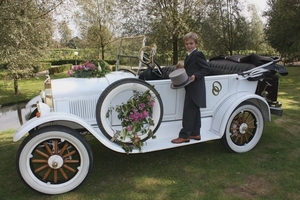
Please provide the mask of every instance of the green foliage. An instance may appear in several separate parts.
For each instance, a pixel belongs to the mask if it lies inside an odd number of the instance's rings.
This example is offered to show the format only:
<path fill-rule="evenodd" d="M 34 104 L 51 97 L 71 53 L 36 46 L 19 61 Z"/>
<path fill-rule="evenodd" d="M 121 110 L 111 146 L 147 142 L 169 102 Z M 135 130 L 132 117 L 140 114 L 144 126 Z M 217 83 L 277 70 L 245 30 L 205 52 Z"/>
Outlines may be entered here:
<path fill-rule="evenodd" d="M 52 60 L 51 63 L 52 66 L 62 65 L 66 64 L 70 64 L 75 65 L 76 63 L 80 63 L 85 61 L 84 60 L 70 59 L 62 59 L 60 60 Z"/>
<path fill-rule="evenodd" d="M 267 25 L 265 29 L 267 40 L 269 41 L 270 45 L 284 56 L 287 55 L 291 55 L 296 54 L 300 52 L 300 40 L 299 35 L 300 25 L 299 21 L 300 15 L 300 10 L 299 1 L 295 0 L 275 0 L 273 1 L 268 1 L 269 9 L 265 14 L 268 18 Z"/>
<path fill-rule="evenodd" d="M 98 57 L 97 49 L 93 48 L 73 49 L 66 48 L 63 48 L 59 49 L 50 49 L 48 55 L 42 58 L 45 60 L 52 63 L 52 65 L 57 65 L 66 64 L 70 63 L 75 65 L 77 61 L 77 63 L 83 62 L 87 60 L 99 60 Z M 117 53 L 116 52 L 106 53 L 106 57 L 111 59 L 115 59 L 117 55 Z M 114 60 L 107 60 L 110 62 L 117 62 Z M 76 57 L 75 52 L 79 52 L 77 56 Z"/>
<path fill-rule="evenodd" d="M 104 60 L 105 64 L 106 62 L 105 66 L 111 65 L 115 65 L 116 64 L 116 60 Z M 102 60 L 101 59 L 101 61 L 102 61 Z"/>
<path fill-rule="evenodd" d="M 201 25 L 201 34 L 203 41 L 204 49 L 212 52 L 212 54 L 219 55 L 221 54 L 228 55 L 228 54 L 233 55 L 233 52 L 239 50 L 246 50 L 249 45 L 251 40 L 250 27 L 246 19 L 242 14 L 242 5 L 239 1 L 235 0 L 231 1 L 221 0 L 213 0 L 211 1 L 206 1 L 206 14 Z"/>
<path fill-rule="evenodd" d="M 38 62 L 37 64 L 33 66 L 33 73 L 36 73 L 47 70 L 50 68 L 51 68 L 52 64 L 51 66 L 51 62 Z"/>
<path fill-rule="evenodd" d="M 55 2 L 46 1 L 44 2 L 29 0 L 27 1 L 20 1 L 17 3 L 14 1 L 1 1 L 0 12 L 0 58 L 3 63 L 7 63 L 7 67 L 11 75 L 11 79 L 14 79 L 15 94 L 19 94 L 18 79 L 32 74 L 33 66 L 39 57 L 40 58 L 46 51 L 52 35 L 52 23 L 50 13 L 59 1 Z"/>
<path fill-rule="evenodd" d="M 183 45 L 182 38 L 187 32 L 195 30 L 194 24 L 195 20 L 195 16 L 199 16 L 200 19 L 202 15 L 200 11 L 203 4 L 202 1 L 197 0 L 183 1 L 176 0 L 168 1 L 159 0 L 157 1 L 145 1 L 132 0 L 128 1 L 120 1 L 122 8 L 121 12 L 124 19 L 125 34 L 134 35 L 146 34 L 148 37 L 150 42 L 157 45 L 160 54 L 158 60 L 165 64 L 176 64 L 179 57 L 182 57 L 182 53 Z"/>
<path fill-rule="evenodd" d="M 155 125 L 152 118 L 153 107 L 155 103 L 155 99 L 150 93 L 150 89 L 142 93 L 139 91 L 133 91 L 133 97 L 126 102 L 128 103 L 122 103 L 121 105 L 117 105 L 116 108 L 109 108 L 106 115 L 107 119 L 114 110 L 118 113 L 117 117 L 121 120 L 122 130 L 119 134 L 114 140 L 124 149 L 127 154 L 132 151 L 133 148 L 138 148 L 141 152 L 141 149 L 144 143 L 140 138 L 140 135 L 145 135 L 146 133 L 148 137 L 155 138 L 152 129 L 148 128 Z M 126 139 L 130 137 L 132 144 L 128 145 L 127 143 L 121 142 Z"/>
<path fill-rule="evenodd" d="M 6 73 L 2 71 L 0 71 L 0 79 L 4 79 L 6 77 Z"/>
<path fill-rule="evenodd" d="M 70 28 L 68 26 L 67 22 L 64 20 L 58 24 L 58 30 L 61 36 L 60 43 L 63 47 L 67 47 L 70 40 L 71 40 L 72 34 Z M 73 48 L 76 49 L 76 46 Z"/>
<path fill-rule="evenodd" d="M 75 37 L 74 37 L 70 40 L 69 41 L 67 45 L 69 48 L 76 49 L 81 49 L 85 47 L 84 42 L 82 39 L 77 36 Z"/>
<path fill-rule="evenodd" d="M 95 48 L 98 56 L 97 59 L 105 60 L 105 52 L 108 46 L 113 42 L 114 38 L 114 31 L 116 23 L 115 18 L 113 13 L 116 3 L 113 1 L 102 1 L 92 0 L 88 1 L 84 0 L 79 0 L 78 5 L 82 7 L 83 12 L 78 13 L 76 17 L 80 19 L 80 21 L 84 21 L 84 23 L 80 23 L 81 30 L 83 35 L 86 35 L 86 45 L 91 48 Z"/>
<path fill-rule="evenodd" d="M 103 71 L 104 70 L 109 70 L 110 65 L 109 65 L 107 61 L 101 60 L 94 60 L 96 61 L 91 61 L 95 64 L 100 64 L 100 65 Z"/>
<path fill-rule="evenodd" d="M 63 64 L 63 65 L 52 67 L 48 69 L 50 75 L 56 74 L 57 73 L 61 73 L 66 71 L 70 69 L 71 69 L 72 65 L 73 64 Z"/>
<path fill-rule="evenodd" d="M 124 34 L 135 35 L 143 34 L 147 35 L 147 45 L 154 43 L 158 46 L 156 58 L 161 65 L 170 65 L 175 64 L 177 60 L 184 60 L 186 53 L 182 38 L 185 34 L 190 31 L 196 32 L 200 38 L 199 48 L 207 53 L 207 57 L 210 57 L 222 54 L 226 55 L 231 54 L 249 51 L 261 54 L 266 54 L 273 55 L 274 51 L 265 42 L 263 30 L 263 24 L 257 13 L 256 9 L 253 6 L 250 20 L 245 16 L 244 12 L 245 8 L 242 2 L 237 0 L 230 1 L 222 0 L 209 0 L 201 1 L 197 0 L 185 1 L 180 1 L 176 0 L 166 1 L 159 0 L 154 2 L 150 1 L 143 2 L 136 0 L 130 0 L 126 1 L 120 1 L 121 11 L 124 30 Z"/>

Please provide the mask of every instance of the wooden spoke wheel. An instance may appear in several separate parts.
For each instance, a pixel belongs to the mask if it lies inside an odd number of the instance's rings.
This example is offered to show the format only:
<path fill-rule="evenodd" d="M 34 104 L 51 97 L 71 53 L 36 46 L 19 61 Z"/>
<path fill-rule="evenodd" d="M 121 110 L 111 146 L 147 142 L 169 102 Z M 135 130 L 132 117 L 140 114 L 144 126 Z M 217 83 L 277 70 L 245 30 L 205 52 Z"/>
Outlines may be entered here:
<path fill-rule="evenodd" d="M 242 153 L 250 150 L 256 146 L 260 139 L 263 131 L 264 126 L 264 122 L 262 114 L 260 110 L 254 105 L 249 102 L 245 102 L 236 108 L 234 112 L 231 115 L 227 123 L 225 133 L 222 138 L 222 142 L 227 149 L 232 152 Z"/>
<path fill-rule="evenodd" d="M 24 140 L 20 146 L 17 156 L 17 167 L 19 174 L 25 183 L 35 190 L 47 194 L 58 194 L 67 192 L 76 188 L 85 180 L 91 169 L 93 160 L 92 157 L 92 152 L 85 138 L 72 129 L 61 126 L 49 126 L 36 130 L 27 137 Z"/>

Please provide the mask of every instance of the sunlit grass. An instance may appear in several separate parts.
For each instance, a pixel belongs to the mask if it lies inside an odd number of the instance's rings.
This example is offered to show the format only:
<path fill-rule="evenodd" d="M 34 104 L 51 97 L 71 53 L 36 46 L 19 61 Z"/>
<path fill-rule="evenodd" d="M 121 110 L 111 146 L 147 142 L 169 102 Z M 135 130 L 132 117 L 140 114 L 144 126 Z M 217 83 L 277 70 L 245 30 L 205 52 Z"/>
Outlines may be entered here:
<path fill-rule="evenodd" d="M 18 83 L 20 94 L 15 96 L 14 91 L 14 85 L 12 80 L 0 80 L 0 105 L 10 105 L 22 102 L 26 102 L 38 95 L 40 90 L 44 88 L 43 84 L 45 79 L 45 76 L 37 76 L 39 77 L 35 77 L 27 79 L 22 79 L 18 81 Z M 67 72 L 64 72 L 53 75 L 51 75 L 51 79 L 54 79 L 68 77 Z"/>

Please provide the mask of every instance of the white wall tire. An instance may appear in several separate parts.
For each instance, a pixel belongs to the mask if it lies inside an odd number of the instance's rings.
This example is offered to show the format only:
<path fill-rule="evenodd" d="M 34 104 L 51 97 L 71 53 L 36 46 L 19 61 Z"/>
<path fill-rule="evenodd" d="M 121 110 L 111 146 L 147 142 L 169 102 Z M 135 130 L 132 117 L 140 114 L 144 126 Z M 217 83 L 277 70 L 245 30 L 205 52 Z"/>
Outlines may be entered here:
<path fill-rule="evenodd" d="M 163 115 L 163 106 L 161 98 L 159 94 L 155 89 L 155 88 L 146 82 L 145 81 L 133 78 L 126 78 L 128 79 L 123 79 L 115 82 L 110 85 L 103 91 L 98 100 L 96 108 L 96 115 L 97 123 L 100 129 L 105 136 L 109 139 L 115 136 L 116 131 L 122 130 L 121 121 L 116 117 L 117 115 L 116 113 L 112 113 L 110 118 L 107 118 L 106 115 L 109 108 L 119 105 L 123 102 L 127 102 L 133 94 L 133 89 L 138 91 L 143 92 L 150 90 L 150 94 L 155 97 L 155 102 L 153 108 L 153 115 L 152 117 L 154 121 L 154 126 L 149 128 L 153 129 L 153 133 L 155 133 L 159 127 L 161 123 Z M 138 135 L 143 142 L 149 138 L 147 134 L 142 135 Z M 125 143 L 131 143 L 130 138 L 118 139 Z"/>
<path fill-rule="evenodd" d="M 261 112 L 258 107 L 249 102 L 244 102 L 235 109 L 228 120 L 226 127 L 225 132 L 221 140 L 223 144 L 228 151 L 237 153 L 241 153 L 249 151 L 255 147 L 259 141 L 262 135 L 264 127 L 264 121 L 263 116 Z"/>
<path fill-rule="evenodd" d="M 16 160 L 18 172 L 21 178 L 28 186 L 37 191 L 46 194 L 59 194 L 68 192 L 76 188 L 86 179 L 90 172 L 93 164 L 93 158 L 91 149 L 85 138 L 76 132 L 76 131 L 66 127 L 60 126 L 48 126 L 35 131 L 23 140 L 18 150 Z"/>

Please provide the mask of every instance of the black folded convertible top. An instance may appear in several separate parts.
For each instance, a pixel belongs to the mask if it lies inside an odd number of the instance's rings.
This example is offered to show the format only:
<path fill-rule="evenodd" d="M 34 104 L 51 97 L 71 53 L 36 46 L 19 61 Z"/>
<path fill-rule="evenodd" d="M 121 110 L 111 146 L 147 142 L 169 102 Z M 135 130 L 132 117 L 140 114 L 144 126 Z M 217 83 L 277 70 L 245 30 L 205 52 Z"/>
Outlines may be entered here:
<path fill-rule="evenodd" d="M 243 55 L 223 56 L 222 55 L 214 57 L 209 60 L 209 64 L 211 69 L 209 75 L 213 75 L 232 74 L 239 74 L 242 72 L 252 69 L 256 67 L 272 61 L 274 60 L 270 57 L 261 56 L 257 54 L 252 54 L 248 56 Z"/>

